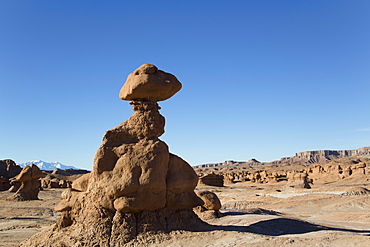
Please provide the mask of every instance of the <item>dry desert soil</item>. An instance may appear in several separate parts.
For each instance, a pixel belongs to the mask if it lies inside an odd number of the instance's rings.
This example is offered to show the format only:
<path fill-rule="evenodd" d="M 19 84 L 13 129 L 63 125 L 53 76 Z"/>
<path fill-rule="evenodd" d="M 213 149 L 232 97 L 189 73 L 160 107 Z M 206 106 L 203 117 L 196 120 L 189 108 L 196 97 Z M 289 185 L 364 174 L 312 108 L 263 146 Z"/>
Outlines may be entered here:
<path fill-rule="evenodd" d="M 282 183 L 270 184 L 263 184 L 247 182 L 240 182 L 222 187 L 204 186 L 198 186 L 196 190 L 208 190 L 217 194 L 223 205 L 220 217 L 206 220 L 212 226 L 211 230 L 204 232 L 175 231 L 168 234 L 160 234 L 149 237 L 146 246 L 269 246 L 370 246 L 370 195 L 355 193 L 360 188 L 370 189 L 370 182 L 352 180 L 340 181 L 330 183 L 316 184 L 310 189 L 296 189 L 286 186 Z M 11 192 L 0 192 L 0 246 L 13 246 L 48 227 L 55 223 L 60 215 L 52 209 L 60 200 L 60 196 L 64 189 L 45 189 L 39 193 L 40 200 L 19 202 L 1 200 L 11 195 Z"/>

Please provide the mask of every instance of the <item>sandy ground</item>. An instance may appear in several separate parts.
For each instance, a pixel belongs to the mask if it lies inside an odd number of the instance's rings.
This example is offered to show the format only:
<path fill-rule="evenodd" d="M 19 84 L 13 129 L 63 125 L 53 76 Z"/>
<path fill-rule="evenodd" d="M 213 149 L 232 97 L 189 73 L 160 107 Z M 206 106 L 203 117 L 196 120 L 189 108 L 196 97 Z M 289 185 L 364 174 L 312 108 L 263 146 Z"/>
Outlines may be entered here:
<path fill-rule="evenodd" d="M 248 182 L 242 182 L 222 187 L 212 187 L 208 186 L 198 187 L 197 190 L 207 190 L 217 193 L 223 205 L 221 218 L 206 220 L 213 226 L 211 230 L 204 232 L 196 232 L 178 231 L 153 237 L 146 246 L 297 246 L 370 246 L 370 195 L 342 195 L 345 191 L 349 191 L 354 187 L 364 187 L 370 190 L 370 183 L 356 183 L 356 181 L 348 181 L 344 183 L 339 181 L 334 183 L 324 184 L 315 184 L 312 189 L 294 189 L 286 186 L 282 183 L 272 184 L 259 184 Z M 63 189 L 47 189 L 40 192 L 40 201 L 12 202 L 0 200 L 0 246 L 12 246 L 36 233 L 41 231 L 55 222 L 59 216 L 52 209 L 59 201 L 60 195 Z M 0 192 L 0 199 L 9 196 L 10 192 Z"/>

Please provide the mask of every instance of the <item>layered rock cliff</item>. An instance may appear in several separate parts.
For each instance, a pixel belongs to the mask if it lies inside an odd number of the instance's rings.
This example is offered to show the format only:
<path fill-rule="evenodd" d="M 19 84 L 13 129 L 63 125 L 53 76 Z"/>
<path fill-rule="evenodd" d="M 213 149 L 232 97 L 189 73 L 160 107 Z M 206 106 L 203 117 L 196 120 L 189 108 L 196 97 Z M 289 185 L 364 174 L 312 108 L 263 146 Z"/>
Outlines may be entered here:
<path fill-rule="evenodd" d="M 310 164 L 343 158 L 358 157 L 370 155 L 370 147 L 365 147 L 354 150 L 327 150 L 309 151 L 296 153 L 294 157 L 287 157 L 283 158 L 278 161 L 270 162 L 273 164 L 294 164 L 299 163 L 306 164 Z"/>
<path fill-rule="evenodd" d="M 354 150 L 328 150 L 308 151 L 296 153 L 295 156 L 281 158 L 280 160 L 269 162 L 260 162 L 255 159 L 252 159 L 246 162 L 240 161 L 227 161 L 220 163 L 216 163 L 204 164 L 193 167 L 195 168 L 209 168 L 216 167 L 249 166 L 253 167 L 254 166 L 272 165 L 293 164 L 301 163 L 302 164 L 311 164 L 315 163 L 328 161 L 343 158 L 347 158 L 366 157 L 370 158 L 370 147 L 365 147 Z"/>

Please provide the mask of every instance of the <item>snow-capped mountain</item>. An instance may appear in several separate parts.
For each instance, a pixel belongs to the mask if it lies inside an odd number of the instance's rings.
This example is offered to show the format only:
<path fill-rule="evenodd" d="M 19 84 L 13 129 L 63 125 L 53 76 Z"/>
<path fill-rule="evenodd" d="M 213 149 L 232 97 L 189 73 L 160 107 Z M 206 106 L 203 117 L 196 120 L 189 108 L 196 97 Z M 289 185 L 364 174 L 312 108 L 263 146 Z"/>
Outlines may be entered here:
<path fill-rule="evenodd" d="M 37 165 L 41 170 L 53 170 L 57 168 L 60 169 L 73 169 L 78 170 L 81 168 L 77 168 L 72 166 L 67 166 L 55 161 L 55 162 L 50 163 L 40 160 L 32 160 L 32 161 L 21 163 L 16 163 L 23 168 L 25 166 L 33 164 Z"/>

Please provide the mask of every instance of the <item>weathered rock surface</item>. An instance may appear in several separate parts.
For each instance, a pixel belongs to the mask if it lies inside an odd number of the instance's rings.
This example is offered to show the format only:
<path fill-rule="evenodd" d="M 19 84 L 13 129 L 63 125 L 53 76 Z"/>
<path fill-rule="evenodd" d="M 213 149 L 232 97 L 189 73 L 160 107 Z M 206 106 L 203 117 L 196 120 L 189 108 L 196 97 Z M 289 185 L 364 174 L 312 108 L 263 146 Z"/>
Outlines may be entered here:
<path fill-rule="evenodd" d="M 72 182 L 79 178 L 80 177 L 85 174 L 90 173 L 90 172 L 86 170 L 64 169 L 54 169 L 52 172 L 48 171 L 44 171 L 42 172 L 46 175 L 44 177 L 40 179 L 41 181 L 41 187 L 44 188 L 71 188 L 72 186 Z"/>
<path fill-rule="evenodd" d="M 32 164 L 29 166 L 25 166 L 19 174 L 15 177 L 11 179 L 12 181 L 16 182 L 21 183 L 20 187 L 19 188 L 15 193 L 14 195 L 6 199 L 9 200 L 21 201 L 30 200 L 38 200 L 38 192 L 39 194 L 41 184 L 39 179 L 43 176 L 42 172 L 36 165 Z"/>
<path fill-rule="evenodd" d="M 13 160 L 7 159 L 5 160 L 0 160 L 0 176 L 2 176 L 6 178 L 10 178 L 14 177 L 20 173 L 22 169 L 19 165 L 16 164 Z"/>
<path fill-rule="evenodd" d="M 22 168 L 18 165 L 12 160 L 8 159 L 4 160 L 0 160 L 0 191 L 7 190 L 11 187 L 10 181 L 9 179 L 16 176 L 17 175 L 21 172 Z"/>
<path fill-rule="evenodd" d="M 220 201 L 216 194 L 210 191 L 198 191 L 196 193 L 199 198 L 201 198 L 204 203 L 204 205 L 200 206 L 207 210 L 215 210 L 217 211 L 221 209 L 221 205 L 222 206 Z"/>
<path fill-rule="evenodd" d="M 164 133 L 165 118 L 159 113 L 160 106 L 154 101 L 163 100 L 172 96 L 179 88 L 173 90 L 173 77 L 157 70 L 155 66 L 143 65 L 131 75 L 121 91 L 121 98 L 128 100 L 134 99 L 131 103 L 134 113 L 130 118 L 118 126 L 106 132 L 102 144 L 95 154 L 93 171 L 78 178 L 62 195 L 62 201 L 54 208 L 63 214 L 54 226 L 24 242 L 20 246 L 53 246 L 58 245 L 73 246 L 125 246 L 138 235 L 147 233 L 166 232 L 178 229 L 186 229 L 193 230 L 201 228 L 204 224 L 191 209 L 204 203 L 194 192 L 198 180 L 198 176 L 188 163 L 179 157 L 170 153 L 167 144 L 157 138 Z M 159 85 L 157 79 L 163 84 Z"/>
<path fill-rule="evenodd" d="M 224 176 L 219 174 L 217 174 L 213 172 L 206 174 L 199 174 L 199 184 L 202 185 L 217 186 L 221 187 L 224 186 Z"/>
<path fill-rule="evenodd" d="M 46 176 L 40 179 L 42 188 L 70 188 L 72 184 L 72 181 L 68 180 L 60 179 L 56 177 L 50 175 L 46 175 Z"/>
<path fill-rule="evenodd" d="M 0 191 L 6 190 L 10 188 L 10 183 L 9 179 L 5 178 L 1 176 L 0 177 Z"/>
<path fill-rule="evenodd" d="M 341 159 L 331 160 L 319 163 L 309 164 L 280 165 L 272 164 L 254 167 L 244 166 L 225 167 L 224 169 L 205 167 L 207 168 L 195 168 L 198 176 L 203 177 L 206 171 L 214 177 L 217 175 L 226 178 L 231 183 L 249 181 L 255 183 L 280 183 L 285 186 L 295 188 L 305 188 L 307 189 L 315 185 L 315 183 L 331 183 L 339 180 L 358 181 L 366 182 L 370 180 L 370 158 L 343 158 Z"/>
<path fill-rule="evenodd" d="M 299 172 L 292 170 L 294 171 L 291 171 L 287 172 L 287 179 L 288 181 L 287 186 L 294 188 L 309 189 L 311 189 L 311 187 L 309 183 L 308 174 L 304 172 Z"/>
<path fill-rule="evenodd" d="M 154 65 L 150 64 L 143 64 L 141 66 L 128 76 L 126 81 L 121 90 L 119 95 L 122 100 L 139 100 L 162 101 L 168 99 L 180 90 L 182 86 L 175 76 L 160 70 Z"/>
<path fill-rule="evenodd" d="M 17 190 L 21 187 L 22 183 L 14 180 L 10 180 L 10 186 L 11 186 L 8 191 L 10 192 L 14 192 L 19 191 Z"/>
<path fill-rule="evenodd" d="M 199 198 L 201 198 L 204 204 L 200 206 L 195 207 L 194 210 L 200 218 L 205 219 L 203 220 L 212 218 L 219 217 L 220 214 L 219 211 L 222 207 L 221 202 L 216 194 L 210 191 L 197 191 L 196 193 Z"/>

